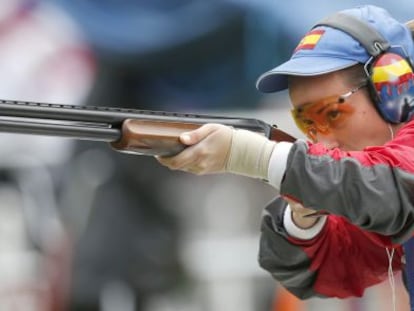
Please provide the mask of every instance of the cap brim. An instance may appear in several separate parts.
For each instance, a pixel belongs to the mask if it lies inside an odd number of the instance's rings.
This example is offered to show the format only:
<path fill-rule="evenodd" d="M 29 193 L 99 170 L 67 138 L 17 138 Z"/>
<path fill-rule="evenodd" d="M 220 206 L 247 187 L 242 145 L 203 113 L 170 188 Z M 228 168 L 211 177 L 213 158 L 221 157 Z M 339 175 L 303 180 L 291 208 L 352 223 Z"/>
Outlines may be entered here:
<path fill-rule="evenodd" d="M 288 85 L 288 81 L 287 80 L 288 76 L 315 76 L 324 74 L 350 67 L 358 63 L 356 60 L 352 60 L 324 57 L 297 57 L 299 58 L 294 58 L 267 72 L 266 72 L 259 77 L 256 83 L 257 89 L 262 92 L 267 93 L 275 92 L 287 89 Z"/>

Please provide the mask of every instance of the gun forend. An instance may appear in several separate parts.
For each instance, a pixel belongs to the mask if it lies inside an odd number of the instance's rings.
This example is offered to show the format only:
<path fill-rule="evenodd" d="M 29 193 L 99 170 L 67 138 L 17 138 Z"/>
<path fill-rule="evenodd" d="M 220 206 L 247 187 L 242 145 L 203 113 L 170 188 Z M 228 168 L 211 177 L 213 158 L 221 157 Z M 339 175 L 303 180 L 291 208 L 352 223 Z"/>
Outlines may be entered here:
<path fill-rule="evenodd" d="M 110 143 L 111 147 L 120 152 L 147 155 L 171 156 L 177 154 L 187 147 L 179 141 L 179 137 L 183 132 L 194 130 L 200 127 L 201 124 L 174 122 L 156 121 L 133 119 L 126 119 L 122 125 L 122 135 L 120 140 Z"/>
<path fill-rule="evenodd" d="M 122 129 L 122 135 L 121 139 L 115 142 L 109 144 L 116 150 L 121 152 L 146 155 L 174 156 L 186 148 L 186 146 L 180 142 L 179 137 L 182 133 L 197 129 L 203 125 L 196 123 L 174 122 L 156 121 L 132 119 L 127 119 L 123 122 Z M 272 126 L 269 138 L 278 141 L 288 141 L 292 142 L 296 139 L 288 134 Z"/>

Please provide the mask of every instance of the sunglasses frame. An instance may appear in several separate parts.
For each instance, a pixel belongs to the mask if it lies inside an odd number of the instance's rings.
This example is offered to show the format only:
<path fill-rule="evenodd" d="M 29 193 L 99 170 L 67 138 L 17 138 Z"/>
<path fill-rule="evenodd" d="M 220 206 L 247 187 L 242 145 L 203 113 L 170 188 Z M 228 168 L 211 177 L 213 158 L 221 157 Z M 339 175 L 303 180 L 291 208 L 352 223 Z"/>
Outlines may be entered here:
<path fill-rule="evenodd" d="M 333 104 L 339 104 L 346 103 L 347 99 L 364 87 L 368 86 L 368 82 L 366 82 L 341 95 L 333 95 L 314 102 L 311 102 L 296 108 L 291 109 L 291 113 L 297 127 L 308 137 L 313 140 L 317 132 L 324 133 L 324 134 L 328 133 L 330 129 L 330 125 L 315 124 L 316 120 L 308 119 L 313 123 L 306 126 L 306 123 L 302 121 L 300 115 L 306 112 L 311 107 L 322 104 L 322 108 L 317 111 L 317 113 L 321 113 L 328 107 Z"/>

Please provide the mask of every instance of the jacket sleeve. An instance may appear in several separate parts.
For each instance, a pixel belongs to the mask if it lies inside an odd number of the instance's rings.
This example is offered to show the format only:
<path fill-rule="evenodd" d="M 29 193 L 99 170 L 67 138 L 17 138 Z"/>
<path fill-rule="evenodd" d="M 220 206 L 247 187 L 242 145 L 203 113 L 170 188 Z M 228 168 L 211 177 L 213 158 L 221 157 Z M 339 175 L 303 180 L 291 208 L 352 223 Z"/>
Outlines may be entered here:
<path fill-rule="evenodd" d="M 399 244 L 411 236 L 414 229 L 414 120 L 402 127 L 395 139 L 382 146 L 368 147 L 361 151 L 351 152 L 345 152 L 338 149 L 329 150 L 320 144 L 309 144 L 303 141 L 296 142 L 292 147 L 288 156 L 284 177 L 280 189 L 281 195 L 288 197 L 299 202 L 306 207 L 317 210 L 324 210 L 333 215 L 343 216 L 353 224 L 363 229 L 392 237 L 394 243 Z"/>
<path fill-rule="evenodd" d="M 266 207 L 262 223 L 259 257 L 259 264 L 266 270 L 287 289 L 299 298 L 304 299 L 311 297 L 333 297 L 344 298 L 352 296 L 362 296 L 365 289 L 386 279 L 390 260 L 387 254 L 386 247 L 391 252 L 391 240 L 387 237 L 364 231 L 347 221 L 344 217 L 332 215 L 328 216 L 326 223 L 321 232 L 314 238 L 310 240 L 301 240 L 295 239 L 288 235 L 283 224 L 283 215 L 287 204 L 279 197 Z M 392 260 L 393 271 L 401 270 L 401 247 L 396 247 Z"/>

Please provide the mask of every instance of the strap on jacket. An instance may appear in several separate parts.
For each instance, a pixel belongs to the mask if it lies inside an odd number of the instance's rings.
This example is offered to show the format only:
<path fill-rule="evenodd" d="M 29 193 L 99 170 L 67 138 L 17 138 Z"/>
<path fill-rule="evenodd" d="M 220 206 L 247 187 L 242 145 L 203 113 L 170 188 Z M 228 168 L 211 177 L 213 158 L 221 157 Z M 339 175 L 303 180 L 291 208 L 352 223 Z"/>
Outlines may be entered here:
<path fill-rule="evenodd" d="M 405 272 L 410 301 L 410 311 L 414 311 L 414 237 L 412 237 L 407 241 L 403 244 L 403 245 L 405 256 L 406 263 L 405 266 Z"/>

